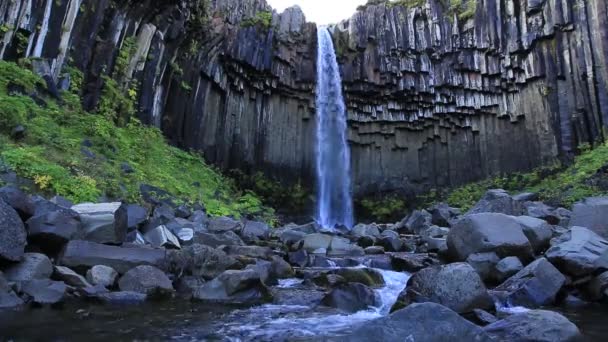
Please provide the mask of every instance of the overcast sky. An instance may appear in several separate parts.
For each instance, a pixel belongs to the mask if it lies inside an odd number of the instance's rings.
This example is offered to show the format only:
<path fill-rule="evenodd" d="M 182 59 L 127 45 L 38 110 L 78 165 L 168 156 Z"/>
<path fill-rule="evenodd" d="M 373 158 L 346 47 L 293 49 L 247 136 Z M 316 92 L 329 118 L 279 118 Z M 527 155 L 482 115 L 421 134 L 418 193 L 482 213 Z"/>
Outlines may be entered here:
<path fill-rule="evenodd" d="M 284 9 L 295 5 L 299 5 L 305 13 L 307 20 L 321 25 L 333 23 L 337 23 L 348 18 L 355 13 L 357 6 L 364 4 L 368 1 L 365 0 L 267 0 L 270 5 L 281 13 Z"/>

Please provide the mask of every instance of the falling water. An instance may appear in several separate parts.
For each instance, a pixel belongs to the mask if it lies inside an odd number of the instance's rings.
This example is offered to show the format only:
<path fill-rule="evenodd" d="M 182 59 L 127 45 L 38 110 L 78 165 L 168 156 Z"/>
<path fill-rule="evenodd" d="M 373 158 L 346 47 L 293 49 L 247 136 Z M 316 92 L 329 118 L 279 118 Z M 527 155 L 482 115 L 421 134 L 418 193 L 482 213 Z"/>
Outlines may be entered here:
<path fill-rule="evenodd" d="M 350 188 L 351 184 L 350 173 L 350 152 L 346 137 L 347 129 L 345 107 L 342 92 L 342 86 L 338 63 L 329 31 L 324 27 L 319 27 L 318 32 L 317 87 L 316 101 L 317 111 L 317 167 L 318 197 L 317 219 L 319 224 L 326 228 L 333 228 L 337 225 L 342 225 L 352 229 L 353 223 L 353 212 Z"/>

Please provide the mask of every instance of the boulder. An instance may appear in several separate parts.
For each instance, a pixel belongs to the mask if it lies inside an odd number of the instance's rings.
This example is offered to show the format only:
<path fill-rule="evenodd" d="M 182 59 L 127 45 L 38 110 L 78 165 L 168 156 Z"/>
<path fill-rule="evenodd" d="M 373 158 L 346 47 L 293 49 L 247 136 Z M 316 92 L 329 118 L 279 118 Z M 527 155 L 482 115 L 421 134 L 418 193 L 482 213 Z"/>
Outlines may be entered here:
<path fill-rule="evenodd" d="M 380 246 L 369 246 L 364 249 L 365 254 L 368 255 L 378 255 L 386 253 L 384 247 Z"/>
<path fill-rule="evenodd" d="M 239 235 L 245 240 L 251 242 L 259 240 L 265 240 L 269 238 L 270 232 L 270 228 L 265 222 L 251 221 L 247 220 Z"/>
<path fill-rule="evenodd" d="M 245 256 L 251 258 L 256 258 L 269 260 L 274 254 L 273 250 L 269 247 L 255 246 L 224 246 L 220 248 L 228 255 L 233 256 L 240 256 L 238 255 Z"/>
<path fill-rule="evenodd" d="M 530 311 L 509 316 L 504 319 L 491 324 L 483 328 L 486 333 L 498 341 L 536 341 L 540 342 L 569 341 L 579 341 L 583 339 L 581 333 L 577 327 L 565 317 L 556 312 L 541 310 L 532 310 Z"/>
<path fill-rule="evenodd" d="M 341 268 L 333 272 L 337 275 L 341 276 L 346 282 L 353 283 L 360 283 L 370 287 L 381 287 L 385 285 L 383 276 L 377 271 L 373 269 L 369 268 Z"/>
<path fill-rule="evenodd" d="M 53 272 L 53 266 L 47 255 L 36 253 L 26 253 L 22 261 L 9 267 L 5 271 L 5 275 L 8 280 L 16 282 L 30 281 L 36 279 L 49 279 Z"/>
<path fill-rule="evenodd" d="M 50 202 L 55 204 L 64 209 L 69 209 L 75 204 L 66 198 L 58 195 L 55 195 L 49 200 Z"/>
<path fill-rule="evenodd" d="M 324 234 L 319 233 L 315 233 L 311 234 L 305 236 L 302 241 L 303 241 L 302 248 L 308 252 L 313 252 L 320 249 L 325 249 L 326 251 L 329 247 L 332 241 L 332 236 Z"/>
<path fill-rule="evenodd" d="M 488 342 L 492 341 L 481 328 L 463 318 L 455 312 L 444 306 L 434 303 L 418 303 L 411 305 L 404 309 L 397 311 L 386 317 L 379 318 L 362 324 L 347 335 L 338 339 L 340 341 L 356 342 L 381 341 L 417 341 L 432 342 L 455 341 Z"/>
<path fill-rule="evenodd" d="M 523 215 L 535 218 L 544 220 L 550 224 L 555 225 L 559 224 L 560 220 L 554 214 L 555 209 L 549 206 L 542 202 L 525 202 L 523 205 Z"/>
<path fill-rule="evenodd" d="M 227 303 L 242 304 L 247 303 L 251 304 L 269 301 L 272 297 L 260 278 L 260 274 L 253 268 L 242 270 L 229 270 L 224 272 L 214 279 L 198 288 L 195 292 L 193 298 L 201 301 L 219 303 Z"/>
<path fill-rule="evenodd" d="M 112 268 L 107 266 L 101 265 L 96 265 L 87 271 L 86 277 L 87 281 L 93 285 L 100 285 L 106 288 L 113 287 L 118 277 L 118 273 Z"/>
<path fill-rule="evenodd" d="M 543 251 L 548 247 L 553 234 L 551 227 L 546 221 L 537 218 L 526 216 L 521 216 L 515 218 L 522 227 L 523 232 L 530 242 L 535 252 L 539 253 Z"/>
<path fill-rule="evenodd" d="M 202 233 L 196 232 L 194 238 L 193 243 L 196 243 L 209 246 L 209 247 L 216 248 L 225 245 L 230 245 L 241 246 L 245 244 L 241 238 L 235 233 L 231 231 L 228 231 L 220 234 L 206 233 Z"/>
<path fill-rule="evenodd" d="M 379 300 L 373 290 L 367 286 L 360 283 L 348 283 L 340 285 L 332 290 L 323 298 L 322 303 L 323 305 L 336 308 L 346 312 L 352 313 L 380 305 Z"/>
<path fill-rule="evenodd" d="M 119 279 L 118 284 L 121 291 L 127 291 L 145 294 L 148 296 L 162 296 L 171 295 L 174 291 L 173 286 L 171 281 L 164 272 L 157 268 L 152 266 L 142 265 L 144 266 L 138 266 L 130 270 Z"/>
<path fill-rule="evenodd" d="M 102 265 L 114 268 L 118 273 L 124 273 L 137 266 L 144 265 L 158 266 L 164 263 L 166 253 L 164 250 L 135 247 L 120 247 L 103 245 L 87 241 L 73 240 L 68 243 L 64 249 L 60 258 L 60 264 L 75 269 L 86 269 L 98 265 Z"/>
<path fill-rule="evenodd" d="M 295 252 L 290 252 L 288 255 L 289 262 L 293 265 L 300 267 L 305 267 L 307 266 L 309 262 L 309 258 L 308 254 L 309 253 L 304 250 L 300 250 Z"/>
<path fill-rule="evenodd" d="M 522 203 L 514 199 L 504 190 L 500 189 L 488 190 L 480 201 L 475 204 L 466 214 L 494 213 L 498 213 L 515 216 L 521 215 L 523 211 Z"/>
<path fill-rule="evenodd" d="M 496 264 L 501 260 L 494 252 L 487 252 L 485 253 L 476 253 L 472 254 L 467 258 L 466 262 L 474 268 L 481 278 L 482 280 L 486 281 L 492 278 Z"/>
<path fill-rule="evenodd" d="M 175 209 L 175 217 L 181 218 L 185 218 L 183 219 L 190 217 L 192 214 L 192 212 L 188 206 L 182 204 L 176 208 Z"/>
<path fill-rule="evenodd" d="M 508 257 L 499 261 L 496 265 L 493 274 L 493 278 L 496 282 L 501 283 L 510 277 L 516 274 L 524 268 L 524 267 L 520 260 L 516 257 Z"/>
<path fill-rule="evenodd" d="M 408 233 L 419 234 L 423 231 L 429 228 L 432 224 L 432 215 L 425 210 L 416 210 L 407 217 L 401 223 L 397 225 L 397 229 L 399 232 Z"/>
<path fill-rule="evenodd" d="M 293 277 L 295 274 L 293 268 L 282 258 L 278 256 L 273 256 L 271 262 L 272 269 L 272 273 L 279 279 L 285 279 Z"/>
<path fill-rule="evenodd" d="M 565 284 L 566 278 L 549 262 L 544 258 L 540 258 L 530 264 L 500 285 L 494 290 L 503 293 L 501 297 L 505 300 L 504 306 L 523 306 L 533 308 L 553 304 L 558 293 Z"/>
<path fill-rule="evenodd" d="M 482 213 L 478 214 L 467 215 L 456 223 L 449 233 L 447 241 L 449 255 L 458 260 L 466 260 L 471 253 L 495 252 L 499 257 L 516 256 L 523 260 L 531 260 L 533 253 L 532 247 L 528 239 L 524 234 L 521 226 L 514 217 L 508 216 L 503 214 L 489 213 Z"/>
<path fill-rule="evenodd" d="M 82 231 L 82 229 L 79 215 L 74 211 L 67 209 L 60 209 L 33 216 L 26 222 L 28 235 L 31 241 L 48 250 L 57 251 L 62 248 L 64 244 L 78 236 Z"/>
<path fill-rule="evenodd" d="M 121 291 L 119 292 L 109 292 L 97 294 L 95 298 L 105 304 L 112 305 L 135 305 L 143 303 L 147 300 L 147 295 L 143 293 L 136 292 L 130 291 Z"/>
<path fill-rule="evenodd" d="M 390 236 L 381 236 L 376 243 L 376 244 L 384 248 L 384 250 L 391 252 L 397 252 L 401 251 L 404 245 L 402 241 L 398 238 L 397 238 Z"/>
<path fill-rule="evenodd" d="M 0 311 L 3 310 L 20 308 L 24 304 L 22 300 L 13 292 L 4 276 L 0 270 Z"/>
<path fill-rule="evenodd" d="M 165 225 L 161 225 L 156 227 L 149 230 L 143 235 L 146 242 L 153 246 L 158 248 L 161 247 L 178 249 L 182 248 L 179 240 Z"/>
<path fill-rule="evenodd" d="M 608 270 L 596 276 L 588 283 L 586 287 L 586 291 L 589 296 L 591 300 L 600 300 L 608 297 Z"/>
<path fill-rule="evenodd" d="M 578 226 L 587 228 L 599 235 L 604 239 L 608 239 L 608 197 L 595 197 L 593 198 L 587 198 L 580 202 L 574 204 L 571 218 L 569 224 L 570 227 Z"/>
<path fill-rule="evenodd" d="M 149 214 L 147 209 L 141 206 L 134 204 L 130 204 L 126 206 L 127 220 L 127 224 L 128 230 L 134 230 L 138 228 L 145 223 L 148 218 Z"/>
<path fill-rule="evenodd" d="M 598 261 L 603 254 L 608 251 L 608 242 L 597 234 L 587 228 L 579 227 L 572 227 L 569 231 L 563 234 L 551 242 L 552 246 L 545 254 L 548 260 L 559 268 L 563 272 L 572 276 L 579 277 L 589 275 L 598 269 Z"/>
<path fill-rule="evenodd" d="M 0 200 L 0 261 L 5 260 L 14 262 L 18 261 L 23 257 L 26 244 L 26 240 L 27 234 L 23 223 L 20 217 L 15 210 L 1 199 Z"/>
<path fill-rule="evenodd" d="M 87 203 L 75 205 L 71 209 L 79 214 L 83 229 L 84 239 L 92 242 L 112 244 L 119 244 L 124 242 L 126 238 L 128 220 L 126 207 L 119 202 L 113 203 L 101 203 L 97 204 Z"/>
<path fill-rule="evenodd" d="M 49 279 L 37 279 L 25 282 L 24 281 L 21 291 L 25 294 L 30 297 L 32 302 L 41 305 L 47 304 L 52 305 L 57 304 L 63 301 L 66 295 L 67 288 L 64 282 L 57 281 L 53 281 Z"/>
<path fill-rule="evenodd" d="M 208 246 L 197 244 L 185 247 L 180 251 L 167 251 L 167 265 L 165 268 L 175 274 L 191 275 L 197 277 L 201 277 L 205 279 L 213 279 L 228 269 L 234 267 L 238 263 L 236 259 L 228 255 L 220 249 L 215 249 Z"/>
<path fill-rule="evenodd" d="M 472 315 L 473 313 L 472 321 L 481 326 L 485 326 L 492 323 L 493 323 L 499 320 L 495 317 L 495 316 L 484 310 L 480 309 L 474 309 Z"/>
<path fill-rule="evenodd" d="M 440 203 L 435 205 L 428 210 L 430 213 L 432 218 L 431 222 L 435 225 L 442 227 L 451 227 L 452 222 L 455 218 L 461 214 L 460 210 L 455 208 L 450 207 L 448 204 Z"/>
<path fill-rule="evenodd" d="M 217 217 L 219 218 L 214 218 L 210 220 L 207 228 L 210 232 L 217 233 L 221 233 L 229 231 L 236 232 L 241 230 L 243 226 L 242 222 L 233 219 L 228 217 Z"/>
<path fill-rule="evenodd" d="M 455 263 L 449 265 L 429 267 L 414 274 L 409 280 L 406 288 L 399 296 L 397 303 L 393 306 L 392 311 L 394 311 L 414 303 L 425 302 L 432 302 L 441 304 L 459 313 L 466 313 L 471 311 L 476 308 L 486 309 L 491 308 L 493 304 L 485 286 L 478 274 L 468 263 Z"/>
<path fill-rule="evenodd" d="M 24 221 L 30 218 L 34 214 L 35 208 L 34 204 L 30 197 L 23 192 L 15 186 L 9 186 L 11 185 L 0 188 L 0 200 L 2 200 L 16 211 L 19 215 Z"/>
<path fill-rule="evenodd" d="M 361 256 L 365 255 L 364 249 L 355 244 L 351 243 L 349 239 L 334 236 L 331 240 L 327 254 L 334 257 Z"/>
<path fill-rule="evenodd" d="M 360 237 L 370 237 L 375 238 L 379 236 L 380 235 L 380 231 L 377 226 L 374 222 L 374 224 L 358 224 L 353 228 L 351 232 L 353 236 Z"/>
<path fill-rule="evenodd" d="M 78 274 L 72 270 L 66 267 L 62 266 L 55 266 L 54 268 L 53 279 L 62 281 L 66 284 L 74 287 L 81 288 L 91 287 L 92 285 L 82 276 Z"/>
<path fill-rule="evenodd" d="M 398 272 L 408 272 L 412 273 L 417 272 L 425 268 L 436 265 L 440 263 L 437 259 L 432 257 L 428 254 L 424 253 L 412 254 L 414 253 L 391 253 L 390 256 L 392 269 Z"/>

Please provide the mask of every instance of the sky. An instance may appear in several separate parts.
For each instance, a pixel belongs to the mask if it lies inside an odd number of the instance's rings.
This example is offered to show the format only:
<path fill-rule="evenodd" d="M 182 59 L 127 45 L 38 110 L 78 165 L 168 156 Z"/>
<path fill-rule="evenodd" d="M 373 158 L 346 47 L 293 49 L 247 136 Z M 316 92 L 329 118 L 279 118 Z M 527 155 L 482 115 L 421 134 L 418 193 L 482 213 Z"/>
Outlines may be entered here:
<path fill-rule="evenodd" d="M 284 9 L 295 5 L 299 5 L 305 14 L 307 21 L 316 23 L 320 25 L 335 23 L 337 23 L 352 16 L 355 12 L 358 6 L 366 3 L 368 0 L 267 0 L 268 3 L 275 9 L 281 13 Z"/>

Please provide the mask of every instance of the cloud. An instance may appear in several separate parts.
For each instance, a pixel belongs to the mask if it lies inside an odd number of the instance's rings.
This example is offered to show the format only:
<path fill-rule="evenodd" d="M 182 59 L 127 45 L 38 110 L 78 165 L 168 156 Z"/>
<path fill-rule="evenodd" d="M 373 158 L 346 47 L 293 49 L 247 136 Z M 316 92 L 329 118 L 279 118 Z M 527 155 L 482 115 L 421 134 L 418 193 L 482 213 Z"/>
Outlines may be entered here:
<path fill-rule="evenodd" d="M 300 6 L 305 14 L 308 21 L 314 22 L 320 25 L 333 23 L 337 23 L 352 16 L 355 12 L 358 6 L 366 3 L 366 0 L 267 0 L 270 5 L 275 9 L 280 12 L 289 7 L 296 5 Z"/>

